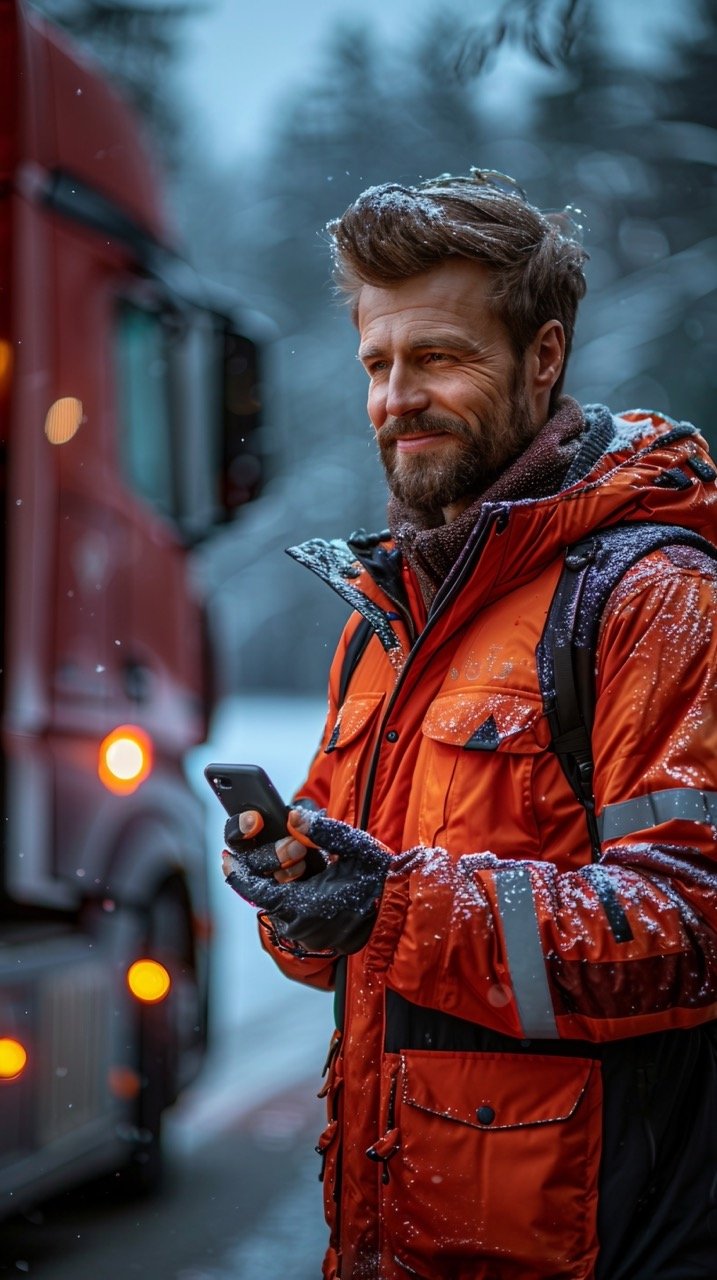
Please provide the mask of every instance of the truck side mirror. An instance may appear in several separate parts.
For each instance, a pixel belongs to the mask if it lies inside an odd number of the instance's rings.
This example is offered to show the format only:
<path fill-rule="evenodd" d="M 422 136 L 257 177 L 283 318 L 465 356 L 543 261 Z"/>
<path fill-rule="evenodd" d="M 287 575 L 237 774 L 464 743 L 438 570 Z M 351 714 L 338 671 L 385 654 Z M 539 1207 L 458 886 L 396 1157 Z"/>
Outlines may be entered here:
<path fill-rule="evenodd" d="M 164 313 L 156 321 L 167 333 L 168 417 L 172 424 L 171 468 L 174 476 L 170 477 L 174 506 L 169 513 L 187 546 L 196 545 L 233 517 L 239 508 L 259 495 L 263 478 L 259 349 L 253 341 L 237 331 L 228 316 L 194 306 L 183 312 Z M 137 426 L 142 440 L 141 423 Z"/>

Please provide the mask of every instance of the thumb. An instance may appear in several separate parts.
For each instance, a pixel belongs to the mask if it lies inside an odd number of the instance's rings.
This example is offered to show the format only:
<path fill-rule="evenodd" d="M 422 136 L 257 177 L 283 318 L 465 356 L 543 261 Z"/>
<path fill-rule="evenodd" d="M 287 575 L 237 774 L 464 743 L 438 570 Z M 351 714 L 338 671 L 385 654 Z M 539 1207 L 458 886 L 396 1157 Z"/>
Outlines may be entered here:
<path fill-rule="evenodd" d="M 306 810 L 302 808 L 295 808 L 290 810 L 287 819 L 287 830 L 294 839 L 305 847 L 309 849 L 315 848 L 315 844 L 309 833 L 310 829 L 310 813 Z"/>
<path fill-rule="evenodd" d="M 232 815 L 227 819 L 224 829 L 224 842 L 236 852 L 248 848 L 262 830 L 264 823 L 262 816 L 258 811 L 246 810 L 238 814 Z"/>

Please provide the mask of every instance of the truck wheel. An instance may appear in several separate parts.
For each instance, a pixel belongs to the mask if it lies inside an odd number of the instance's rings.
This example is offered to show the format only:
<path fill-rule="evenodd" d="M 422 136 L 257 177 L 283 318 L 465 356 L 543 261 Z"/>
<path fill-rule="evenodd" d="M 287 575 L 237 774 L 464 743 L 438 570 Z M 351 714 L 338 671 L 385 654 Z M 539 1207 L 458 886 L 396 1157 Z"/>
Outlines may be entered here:
<path fill-rule="evenodd" d="M 146 953 L 164 963 L 172 975 L 173 989 L 167 999 L 155 1005 L 141 1005 L 138 1009 L 138 1068 L 141 1084 L 135 1110 L 131 1155 L 120 1177 L 126 1193 L 133 1196 L 150 1195 L 159 1189 L 163 1179 L 162 1130 L 162 1113 L 176 1098 L 180 1079 L 182 1044 L 181 1016 L 189 998 L 199 1007 L 198 986 L 192 956 L 192 939 L 188 908 L 181 885 L 173 881 L 163 888 L 149 908 L 145 938 Z"/>

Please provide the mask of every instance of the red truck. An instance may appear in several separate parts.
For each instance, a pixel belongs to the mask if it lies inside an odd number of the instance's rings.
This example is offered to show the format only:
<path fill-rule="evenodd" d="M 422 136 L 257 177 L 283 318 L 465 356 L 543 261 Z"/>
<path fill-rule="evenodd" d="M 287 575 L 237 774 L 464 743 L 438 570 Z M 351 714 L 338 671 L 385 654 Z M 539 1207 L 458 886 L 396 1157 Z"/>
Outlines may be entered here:
<path fill-rule="evenodd" d="M 0 0 L 0 417 L 3 588 L 0 669 L 2 841 L 0 848 L 0 1216 L 99 1171 L 122 1170 L 120 1181 L 148 1185 L 158 1173 L 162 1113 L 197 1070 L 206 1045 L 208 921 L 202 809 L 184 777 L 183 757 L 205 737 L 210 695 L 204 612 L 192 583 L 190 549 L 254 495 L 260 476 L 257 350 L 231 308 L 202 285 L 178 257 L 154 172 L 136 121 L 99 74 L 58 32 L 15 0 Z"/>

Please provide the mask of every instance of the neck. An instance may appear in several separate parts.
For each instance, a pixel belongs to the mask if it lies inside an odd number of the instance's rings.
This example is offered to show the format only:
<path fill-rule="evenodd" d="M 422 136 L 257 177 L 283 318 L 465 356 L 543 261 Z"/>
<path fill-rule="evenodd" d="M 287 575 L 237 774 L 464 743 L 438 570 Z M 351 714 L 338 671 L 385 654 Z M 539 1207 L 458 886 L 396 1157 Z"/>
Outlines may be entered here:
<path fill-rule="evenodd" d="M 450 524 L 470 506 L 474 503 L 479 495 L 471 495 L 446 506 L 442 508 L 443 519 L 445 524 Z"/>

